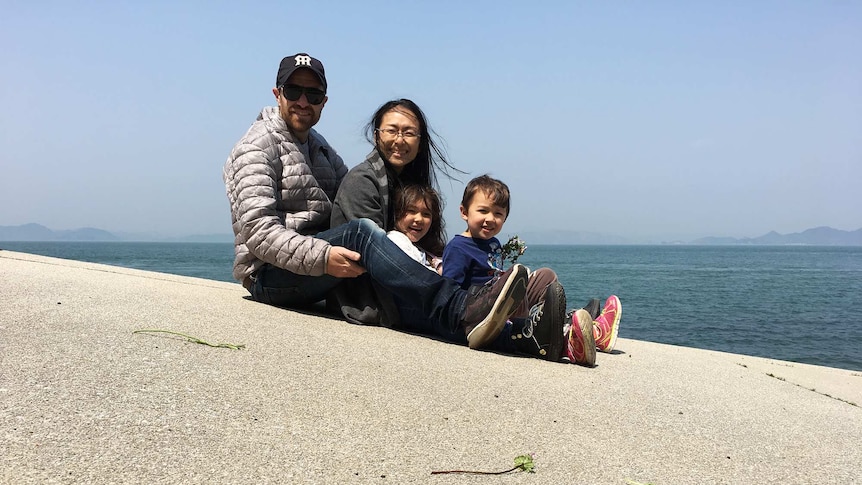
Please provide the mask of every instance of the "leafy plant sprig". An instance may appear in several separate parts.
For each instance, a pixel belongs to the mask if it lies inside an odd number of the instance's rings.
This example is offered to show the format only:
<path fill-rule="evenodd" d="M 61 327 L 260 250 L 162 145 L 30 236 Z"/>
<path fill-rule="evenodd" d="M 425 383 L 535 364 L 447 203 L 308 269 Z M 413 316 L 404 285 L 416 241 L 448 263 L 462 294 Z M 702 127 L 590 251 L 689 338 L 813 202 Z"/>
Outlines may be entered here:
<path fill-rule="evenodd" d="M 523 255 L 527 248 L 527 244 L 516 235 L 510 237 L 508 241 L 501 247 L 501 251 L 502 261 L 505 263 L 508 259 L 514 265 L 517 261 L 519 257 Z"/>
<path fill-rule="evenodd" d="M 142 333 L 163 333 L 182 337 L 194 343 L 200 344 L 212 347 L 221 348 L 226 348 L 234 350 L 240 350 L 245 348 L 245 344 L 217 343 L 213 343 L 182 333 L 168 330 L 154 329 L 141 329 L 132 332 L 133 334 Z"/>
<path fill-rule="evenodd" d="M 506 470 L 494 472 L 482 471 L 460 470 L 431 471 L 431 474 L 468 474 L 491 475 L 500 475 L 509 473 L 520 470 L 529 473 L 535 473 L 535 465 L 533 459 L 533 454 L 526 454 L 515 457 L 514 462 L 515 466 Z"/>

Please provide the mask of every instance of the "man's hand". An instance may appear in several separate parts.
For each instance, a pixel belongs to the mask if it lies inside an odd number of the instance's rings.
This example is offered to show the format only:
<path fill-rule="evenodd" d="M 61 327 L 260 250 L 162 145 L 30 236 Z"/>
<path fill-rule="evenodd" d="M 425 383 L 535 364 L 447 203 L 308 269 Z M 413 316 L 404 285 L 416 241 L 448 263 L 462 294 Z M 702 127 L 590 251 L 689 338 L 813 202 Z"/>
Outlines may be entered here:
<path fill-rule="evenodd" d="M 326 274 L 340 278 L 353 278 L 367 272 L 358 262 L 360 259 L 360 254 L 343 247 L 333 245 L 330 249 L 329 256 L 327 263 Z"/>

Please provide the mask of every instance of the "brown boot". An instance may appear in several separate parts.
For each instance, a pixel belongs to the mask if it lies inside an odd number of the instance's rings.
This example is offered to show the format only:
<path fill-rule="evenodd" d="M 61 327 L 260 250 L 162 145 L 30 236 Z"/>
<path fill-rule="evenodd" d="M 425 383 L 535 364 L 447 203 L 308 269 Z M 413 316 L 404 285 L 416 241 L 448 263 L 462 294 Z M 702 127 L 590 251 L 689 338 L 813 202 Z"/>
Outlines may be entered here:
<path fill-rule="evenodd" d="M 513 267 L 483 285 L 474 285 L 469 288 L 464 310 L 462 321 L 470 348 L 475 349 L 485 347 L 495 339 L 501 332 L 509 315 L 522 301 L 526 293 L 528 277 L 526 267 L 516 263 Z"/>

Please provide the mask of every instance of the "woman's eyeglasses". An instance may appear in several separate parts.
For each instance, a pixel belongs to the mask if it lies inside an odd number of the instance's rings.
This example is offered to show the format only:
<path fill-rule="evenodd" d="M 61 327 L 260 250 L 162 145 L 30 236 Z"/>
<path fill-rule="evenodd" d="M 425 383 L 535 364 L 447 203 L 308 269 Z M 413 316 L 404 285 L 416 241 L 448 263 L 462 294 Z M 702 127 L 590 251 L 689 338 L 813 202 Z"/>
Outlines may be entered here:
<path fill-rule="evenodd" d="M 382 129 L 376 129 L 380 136 L 384 138 L 390 139 L 394 139 L 400 136 L 406 141 L 410 141 L 421 136 L 419 134 L 411 130 L 402 131 L 391 128 L 384 128 Z"/>
<path fill-rule="evenodd" d="M 281 86 L 282 95 L 289 101 L 297 101 L 304 93 L 307 100 L 311 105 L 318 105 L 323 102 L 326 95 L 322 90 L 315 88 L 311 88 L 290 84 L 286 84 Z"/>

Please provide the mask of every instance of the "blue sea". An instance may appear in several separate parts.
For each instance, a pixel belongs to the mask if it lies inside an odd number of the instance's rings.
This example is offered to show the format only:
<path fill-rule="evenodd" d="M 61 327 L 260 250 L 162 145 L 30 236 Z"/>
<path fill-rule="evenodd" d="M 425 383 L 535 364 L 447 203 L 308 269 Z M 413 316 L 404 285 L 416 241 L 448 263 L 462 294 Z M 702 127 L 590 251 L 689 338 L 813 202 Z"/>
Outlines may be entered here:
<path fill-rule="evenodd" d="M 532 268 L 549 267 L 556 271 L 566 291 L 570 307 L 581 306 L 591 297 L 619 296 L 624 307 L 620 330 L 621 337 L 750 355 L 862 371 L 862 247 L 778 246 L 553 246 L 531 245 L 519 262 Z M 230 243 L 31 242 L 0 242 L 1 249 L 231 282 L 233 249 Z"/>

